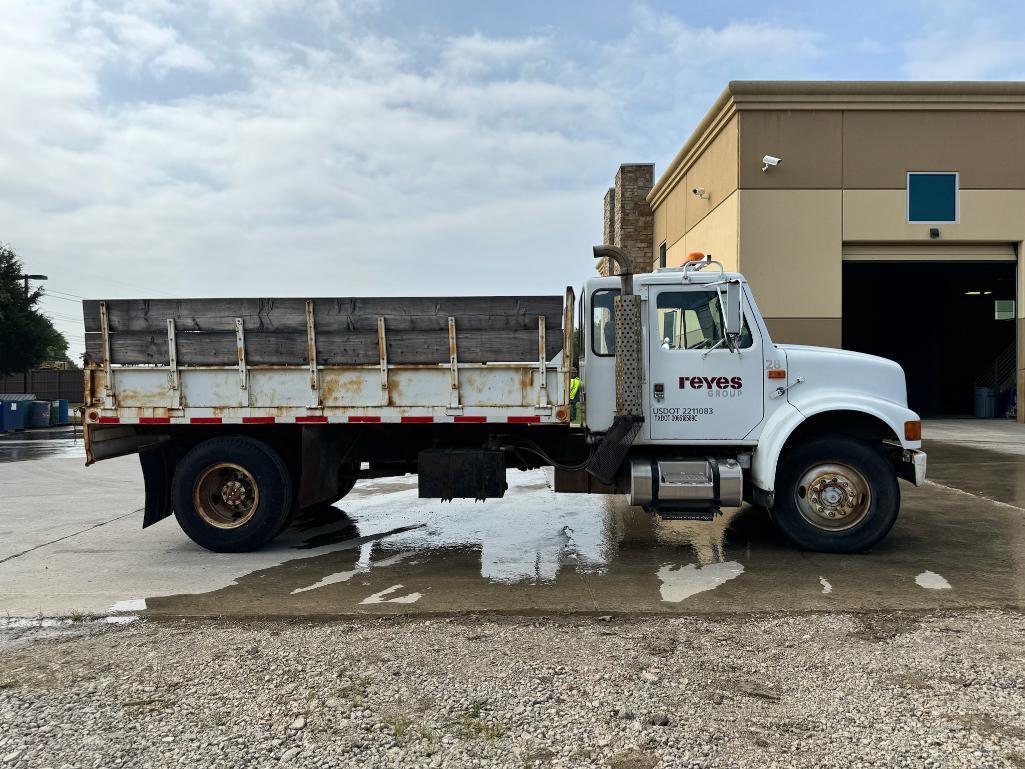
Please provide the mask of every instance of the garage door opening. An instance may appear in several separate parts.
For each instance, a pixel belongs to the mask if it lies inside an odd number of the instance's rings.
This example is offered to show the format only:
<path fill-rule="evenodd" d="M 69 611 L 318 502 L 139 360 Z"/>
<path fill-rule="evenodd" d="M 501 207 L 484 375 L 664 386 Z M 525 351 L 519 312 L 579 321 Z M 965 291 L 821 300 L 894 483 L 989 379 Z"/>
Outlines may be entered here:
<path fill-rule="evenodd" d="M 843 348 L 887 357 L 901 364 L 907 375 L 909 406 L 924 416 L 950 416 L 974 414 L 975 383 L 989 379 L 996 368 L 1015 370 L 1015 263 L 1010 261 L 992 262 L 926 262 L 845 261 L 843 268 Z M 995 414 L 1002 417 L 1007 411 L 1010 395 L 1008 378 L 1000 372 L 996 377 L 997 400 Z"/>

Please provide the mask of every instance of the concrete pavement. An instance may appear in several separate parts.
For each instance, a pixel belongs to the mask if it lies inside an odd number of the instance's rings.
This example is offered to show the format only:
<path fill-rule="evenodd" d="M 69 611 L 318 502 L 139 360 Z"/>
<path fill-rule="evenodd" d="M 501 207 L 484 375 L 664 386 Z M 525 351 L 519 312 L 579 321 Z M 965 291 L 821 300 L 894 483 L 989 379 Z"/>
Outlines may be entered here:
<path fill-rule="evenodd" d="M 1025 607 L 1025 430 L 1011 423 L 967 423 L 965 429 L 939 422 L 935 433 L 946 440 L 929 440 L 931 484 L 917 490 L 902 483 L 903 513 L 890 537 L 872 553 L 844 556 L 802 552 L 782 538 L 760 510 L 730 510 L 714 522 L 664 522 L 624 505 L 622 498 L 553 494 L 544 472 L 510 473 L 510 491 L 504 500 L 444 503 L 417 499 L 415 477 L 362 482 L 338 507 L 303 518 L 267 550 L 248 554 L 213 554 L 194 546 L 170 518 L 145 531 L 141 530 L 142 480 L 135 456 L 83 467 L 80 442 L 66 435 L 40 445 L 0 438 L 0 612 L 23 616 L 130 611 L 161 615 L 324 616 L 417 612 L 720 612 Z"/>

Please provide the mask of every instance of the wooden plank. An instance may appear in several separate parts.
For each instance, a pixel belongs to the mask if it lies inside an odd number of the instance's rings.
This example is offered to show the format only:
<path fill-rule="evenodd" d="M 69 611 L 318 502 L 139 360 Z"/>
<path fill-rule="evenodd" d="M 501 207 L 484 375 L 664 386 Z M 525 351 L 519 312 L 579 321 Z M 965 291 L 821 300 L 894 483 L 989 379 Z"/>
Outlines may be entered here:
<path fill-rule="evenodd" d="M 470 363 L 527 361 L 536 367 L 538 338 L 536 329 L 531 331 L 458 331 L 459 362 Z M 245 335 L 246 358 L 249 365 L 308 365 L 307 333 L 247 331 Z M 447 331 L 393 331 L 389 330 L 387 338 L 388 359 L 390 364 L 420 364 L 449 363 L 449 340 Z M 323 365 L 367 365 L 379 362 L 378 338 L 376 333 L 358 331 L 347 333 L 317 333 L 318 364 Z M 177 365 L 235 365 L 237 361 L 236 338 L 234 332 L 177 332 Z M 114 333 L 110 335 L 111 358 L 114 364 L 168 364 L 167 334 L 136 333 Z M 100 333 L 86 333 L 86 352 L 90 359 L 99 360 L 102 356 Z M 562 348 L 562 336 L 547 338 L 548 358 L 554 357 Z"/>
<path fill-rule="evenodd" d="M 426 331 L 447 329 L 448 317 L 455 316 L 459 330 L 536 330 L 538 316 L 544 314 L 549 331 L 562 329 L 564 299 L 560 296 L 495 296 L 491 297 L 366 297 L 313 299 L 317 331 L 377 331 L 377 316 L 384 316 L 389 331 Z M 246 331 L 306 331 L 305 299 L 299 298 L 263 299 L 184 299 L 108 300 L 108 322 L 111 333 L 164 331 L 168 317 L 174 320 L 178 331 L 232 331 L 235 318 L 243 318 Z M 84 300 L 83 307 L 85 330 L 89 332 L 100 331 L 99 300 Z"/>

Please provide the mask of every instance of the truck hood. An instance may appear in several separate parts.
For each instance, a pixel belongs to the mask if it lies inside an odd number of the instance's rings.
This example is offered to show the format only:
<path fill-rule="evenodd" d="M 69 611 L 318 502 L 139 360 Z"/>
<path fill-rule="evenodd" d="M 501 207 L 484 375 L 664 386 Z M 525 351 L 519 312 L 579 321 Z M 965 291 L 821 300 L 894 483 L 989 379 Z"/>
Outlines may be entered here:
<path fill-rule="evenodd" d="M 839 349 L 798 345 L 780 344 L 779 348 L 785 352 L 787 359 L 788 381 L 792 386 L 798 376 L 804 380 L 798 389 L 794 389 L 793 396 L 798 399 L 814 391 L 833 390 L 879 398 L 907 408 L 907 395 L 905 374 L 901 366 L 892 360 L 872 355 Z"/>

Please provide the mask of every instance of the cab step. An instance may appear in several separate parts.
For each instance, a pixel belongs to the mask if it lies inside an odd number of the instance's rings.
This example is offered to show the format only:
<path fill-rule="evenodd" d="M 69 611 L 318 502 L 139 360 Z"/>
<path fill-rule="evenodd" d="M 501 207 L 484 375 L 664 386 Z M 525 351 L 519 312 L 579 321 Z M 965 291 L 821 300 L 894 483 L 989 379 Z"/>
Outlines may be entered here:
<path fill-rule="evenodd" d="M 698 521 L 712 521 L 719 514 L 719 510 L 703 510 L 699 511 L 660 511 L 656 513 L 662 520 L 671 521 L 687 520 Z"/>

